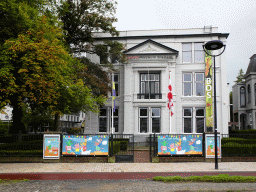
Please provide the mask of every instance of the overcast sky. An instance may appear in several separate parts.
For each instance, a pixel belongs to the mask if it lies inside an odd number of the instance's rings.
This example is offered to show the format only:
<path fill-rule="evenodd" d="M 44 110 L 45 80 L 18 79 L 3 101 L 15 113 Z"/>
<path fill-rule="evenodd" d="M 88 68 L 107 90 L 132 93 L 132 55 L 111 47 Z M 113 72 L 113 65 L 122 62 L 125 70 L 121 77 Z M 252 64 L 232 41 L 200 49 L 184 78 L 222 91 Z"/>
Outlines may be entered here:
<path fill-rule="evenodd" d="M 221 33 L 230 33 L 227 42 L 226 54 L 227 68 L 227 81 L 232 86 L 241 67 L 246 72 L 250 57 L 254 54 L 256 54 L 256 0 L 187 0 L 116 0 L 118 3 L 116 17 L 118 18 L 118 22 L 114 24 L 119 31 L 134 30 L 166 29 L 204 28 L 202 27 L 206 26 L 218 27 L 218 31 Z"/>

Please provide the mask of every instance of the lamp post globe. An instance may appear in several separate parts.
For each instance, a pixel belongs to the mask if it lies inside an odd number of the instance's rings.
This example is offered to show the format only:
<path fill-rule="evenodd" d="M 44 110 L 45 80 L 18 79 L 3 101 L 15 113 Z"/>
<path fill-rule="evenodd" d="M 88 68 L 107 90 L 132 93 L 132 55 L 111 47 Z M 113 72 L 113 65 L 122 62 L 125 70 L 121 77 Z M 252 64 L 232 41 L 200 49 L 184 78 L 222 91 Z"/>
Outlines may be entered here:
<path fill-rule="evenodd" d="M 215 129 L 214 133 L 215 143 L 215 169 L 218 169 L 218 159 L 217 152 L 218 154 L 217 145 L 217 112 L 216 95 L 216 72 L 215 61 L 215 57 L 220 55 L 225 51 L 226 44 L 225 46 L 222 41 L 218 40 L 213 40 L 208 42 L 202 47 L 207 55 L 212 56 L 214 57 L 214 125 Z M 207 52 L 206 50 L 212 50 L 212 51 L 220 49 L 224 47 L 223 51 L 219 54 L 217 55 L 213 55 Z"/>
<path fill-rule="evenodd" d="M 205 45 L 205 49 L 210 50 L 216 50 L 221 49 L 224 45 L 222 41 L 218 40 L 214 40 L 207 42 Z"/>

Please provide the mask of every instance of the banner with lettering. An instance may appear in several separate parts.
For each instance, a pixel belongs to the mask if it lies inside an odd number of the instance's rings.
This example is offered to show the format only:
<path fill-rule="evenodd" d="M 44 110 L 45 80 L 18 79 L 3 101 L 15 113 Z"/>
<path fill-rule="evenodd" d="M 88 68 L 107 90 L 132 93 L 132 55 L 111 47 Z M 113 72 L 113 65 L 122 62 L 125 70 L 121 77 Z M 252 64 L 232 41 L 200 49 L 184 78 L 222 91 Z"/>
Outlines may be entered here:
<path fill-rule="evenodd" d="M 206 65 L 205 70 L 205 79 L 206 101 L 206 132 L 213 132 L 213 118 L 212 95 L 212 87 L 213 89 L 212 82 L 212 61 L 211 56 L 210 56 L 205 53 L 205 61 Z M 209 52 L 208 50 L 209 54 L 211 54 L 210 50 Z"/>

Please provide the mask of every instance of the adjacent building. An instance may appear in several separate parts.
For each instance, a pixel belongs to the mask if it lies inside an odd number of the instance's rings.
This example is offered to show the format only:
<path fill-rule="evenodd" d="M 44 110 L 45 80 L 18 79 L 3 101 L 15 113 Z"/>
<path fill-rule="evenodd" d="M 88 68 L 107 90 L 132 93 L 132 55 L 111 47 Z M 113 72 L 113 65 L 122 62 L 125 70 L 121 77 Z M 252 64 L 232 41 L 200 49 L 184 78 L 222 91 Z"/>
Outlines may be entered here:
<path fill-rule="evenodd" d="M 117 96 L 115 100 L 116 104 L 116 108 L 113 116 L 114 122 L 114 133 L 127 134 L 134 134 L 137 138 L 141 136 L 146 136 L 152 133 L 173 134 L 189 133 L 191 134 L 207 132 L 213 129 L 206 129 L 206 121 L 212 121 L 212 117 L 206 117 L 206 91 L 212 90 L 213 84 L 206 76 L 210 72 L 206 70 L 205 54 L 202 45 L 211 40 L 220 40 L 225 44 L 229 34 L 227 33 L 218 33 L 218 28 L 214 27 L 203 27 L 205 28 L 189 29 L 157 30 L 131 31 L 121 31 L 119 37 L 113 37 L 109 34 L 103 33 L 95 33 L 95 42 L 101 43 L 106 40 L 118 41 L 126 45 L 127 63 L 121 63 L 117 61 L 112 61 L 114 66 L 117 70 L 114 74 L 114 80 Z M 217 123 L 218 131 L 224 134 L 228 133 L 229 96 L 226 75 L 226 62 L 225 51 L 222 55 L 216 58 L 217 100 Z M 100 110 L 100 114 L 88 113 L 85 117 L 85 127 L 84 132 L 87 134 L 106 134 L 111 133 L 112 119 L 112 98 L 110 93 L 107 102 Z M 100 63 L 100 58 L 96 55 L 87 55 L 87 57 L 96 63 Z M 213 105 L 213 95 L 208 95 L 212 100 Z"/>
<path fill-rule="evenodd" d="M 256 75 L 256 54 L 255 54 L 250 57 L 250 61 L 245 76 L 244 74 L 245 81 L 243 82 L 239 82 L 232 86 L 233 108 L 233 117 L 236 127 L 234 128 L 241 130 L 252 129 L 256 129 Z"/>

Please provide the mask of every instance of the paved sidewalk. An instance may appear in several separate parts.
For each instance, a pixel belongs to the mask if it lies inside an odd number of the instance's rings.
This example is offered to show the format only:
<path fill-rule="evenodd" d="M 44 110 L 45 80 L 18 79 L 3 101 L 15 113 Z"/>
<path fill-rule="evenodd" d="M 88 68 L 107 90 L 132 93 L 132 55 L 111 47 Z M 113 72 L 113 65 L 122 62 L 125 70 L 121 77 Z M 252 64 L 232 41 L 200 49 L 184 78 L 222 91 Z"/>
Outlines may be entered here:
<path fill-rule="evenodd" d="M 215 163 L 203 162 L 187 162 L 185 163 L 0 163 L 0 173 L 104 173 L 108 173 L 137 172 L 163 172 L 167 173 L 182 172 L 256 172 L 256 162 L 224 162 L 218 163 L 218 170 L 215 169 Z"/>

